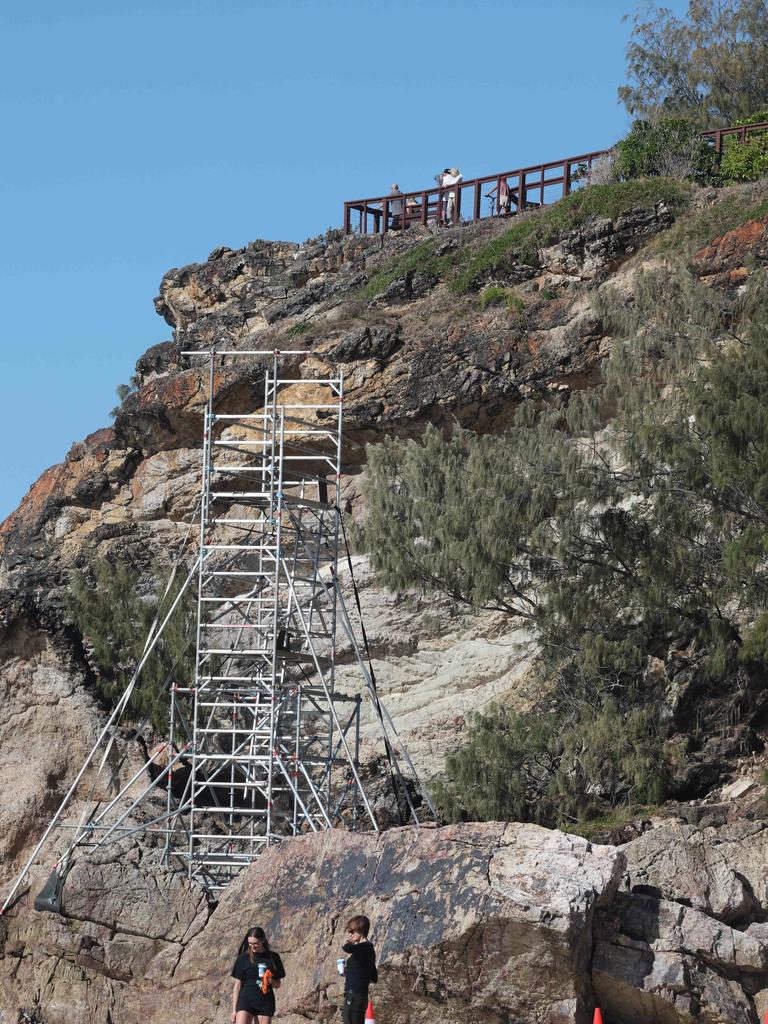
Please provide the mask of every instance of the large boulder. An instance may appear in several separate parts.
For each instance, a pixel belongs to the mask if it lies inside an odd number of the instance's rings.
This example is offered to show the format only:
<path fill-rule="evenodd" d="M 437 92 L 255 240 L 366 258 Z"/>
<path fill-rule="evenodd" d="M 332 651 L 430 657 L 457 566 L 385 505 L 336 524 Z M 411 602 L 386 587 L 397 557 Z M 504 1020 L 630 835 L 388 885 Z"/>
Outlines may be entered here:
<path fill-rule="evenodd" d="M 724 922 L 733 923 L 747 920 L 758 900 L 766 903 L 764 868 L 768 854 L 768 829 L 763 822 L 743 822 L 729 825 L 727 829 L 703 828 L 692 825 L 672 824 L 646 832 L 626 847 L 627 863 L 627 884 L 633 890 L 675 901 L 684 902 Z"/>
<path fill-rule="evenodd" d="M 228 1018 L 231 993 L 230 969 L 242 936 L 250 926 L 261 924 L 284 960 L 288 976 L 278 995 L 279 1016 L 288 1024 L 325 1023 L 338 1018 L 342 983 L 335 970 L 348 916 L 361 912 L 371 917 L 381 976 L 373 994 L 380 1017 L 390 1024 L 464 1023 L 585 1024 L 591 1019 L 592 920 L 596 909 L 612 901 L 624 867 L 624 857 L 614 846 L 593 847 L 585 840 L 532 825 L 489 823 L 439 828 L 399 828 L 378 835 L 331 831 L 299 838 L 272 848 L 228 887 L 210 917 L 200 892 L 183 877 L 163 869 L 158 856 L 122 850 L 77 864 L 63 890 L 66 919 L 32 913 L 24 904 L 7 923 L 3 953 L 17 967 L 4 978 L 2 997 L 9 1012 L 31 1007 L 46 1024 L 121 1022 L 206 1024 Z"/>
<path fill-rule="evenodd" d="M 753 994 L 767 987 L 768 947 L 758 934 L 737 931 L 692 908 L 649 896 L 622 893 L 597 921 L 593 968 L 593 981 L 597 999 L 611 1024 L 744 1024 L 759 1024 Z"/>
<path fill-rule="evenodd" d="M 43 876 L 35 871 L 29 889 L 4 920 L 0 933 L 0 956 L 7 968 L 0 973 L 0 1007 L 9 1013 L 6 1018 L 0 1009 L 0 1024 L 17 1023 L 17 1014 L 24 1010 L 28 1018 L 41 1024 L 105 1024 L 131 1024 L 145 1019 L 139 1009 L 142 990 L 158 974 L 168 980 L 189 939 L 204 928 L 211 911 L 202 891 L 182 874 L 162 867 L 161 853 L 123 844 L 79 852 L 65 882 L 62 897 L 62 915 L 34 912 L 31 895 L 40 889 Z"/>
<path fill-rule="evenodd" d="M 142 1005 L 146 1021 L 161 1024 L 170 1005 L 189 1024 L 211 1019 L 212 1006 L 225 1012 L 230 992 L 229 970 L 240 938 L 247 928 L 260 922 L 283 957 L 289 977 L 277 1000 L 287 1022 L 328 1021 L 337 1018 L 342 984 L 334 971 L 348 916 L 364 912 L 372 919 L 381 977 L 373 995 L 381 1017 L 392 1024 L 418 1024 L 439 1018 L 443 1022 L 495 1022 L 508 1019 L 524 1024 L 560 1024 L 588 1021 L 592 1005 L 589 978 L 593 909 L 613 898 L 624 860 L 614 847 L 593 847 L 584 840 L 531 825 L 489 823 L 433 829 L 397 829 L 378 835 L 330 832 L 281 845 L 260 860 L 229 887 L 206 929 L 188 944 L 173 977 L 173 991 L 158 991 L 155 1006 Z"/>
<path fill-rule="evenodd" d="M 757 1024 L 768 1009 L 768 923 L 768 899 L 766 863 L 768 859 L 768 826 L 765 822 L 735 821 L 715 828 L 672 823 L 651 830 L 621 848 L 627 864 L 622 890 L 610 906 L 596 914 L 593 982 L 597 998 L 611 1024 Z"/>

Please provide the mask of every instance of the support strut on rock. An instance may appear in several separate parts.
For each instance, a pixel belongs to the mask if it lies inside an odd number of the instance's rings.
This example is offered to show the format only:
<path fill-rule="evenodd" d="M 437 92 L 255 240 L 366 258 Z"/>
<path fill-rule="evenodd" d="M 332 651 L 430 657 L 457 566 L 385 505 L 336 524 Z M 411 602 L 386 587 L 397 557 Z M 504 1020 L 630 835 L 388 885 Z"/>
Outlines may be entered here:
<path fill-rule="evenodd" d="M 72 865 L 71 859 L 64 864 L 58 864 L 51 872 L 45 884 L 34 900 L 34 909 L 39 912 L 45 912 L 57 914 L 61 914 L 63 891 L 67 875 Z"/>

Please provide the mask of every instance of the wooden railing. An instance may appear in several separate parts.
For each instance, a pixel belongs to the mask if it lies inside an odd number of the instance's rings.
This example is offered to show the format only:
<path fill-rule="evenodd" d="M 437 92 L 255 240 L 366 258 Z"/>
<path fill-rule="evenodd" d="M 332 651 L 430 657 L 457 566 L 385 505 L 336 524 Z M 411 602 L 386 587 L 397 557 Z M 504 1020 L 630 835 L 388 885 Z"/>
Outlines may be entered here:
<path fill-rule="evenodd" d="M 736 136 L 739 143 L 744 143 L 750 134 L 768 130 L 768 121 L 748 125 L 718 129 L 703 132 L 701 137 L 712 141 L 719 160 L 723 150 L 723 140 L 728 137 Z"/>
<path fill-rule="evenodd" d="M 509 213 L 513 214 L 527 208 L 542 206 L 555 201 L 570 193 L 574 184 L 588 176 L 595 162 L 608 154 L 611 150 L 600 150 L 551 162 L 468 180 L 445 187 L 436 186 L 422 190 L 348 201 L 344 203 L 343 229 L 345 236 L 353 232 L 353 215 L 357 214 L 355 229 L 361 234 L 380 233 L 414 224 L 438 224 L 462 222 L 462 208 L 467 214 L 463 219 L 475 222 L 499 211 L 497 196 L 502 182 L 506 182 L 510 195 Z M 743 143 L 751 133 L 768 130 L 768 122 L 703 132 L 702 137 L 713 144 L 718 162 L 722 154 L 724 139 L 734 136 Z M 483 214 L 482 208 L 483 198 L 488 202 L 488 212 Z"/>

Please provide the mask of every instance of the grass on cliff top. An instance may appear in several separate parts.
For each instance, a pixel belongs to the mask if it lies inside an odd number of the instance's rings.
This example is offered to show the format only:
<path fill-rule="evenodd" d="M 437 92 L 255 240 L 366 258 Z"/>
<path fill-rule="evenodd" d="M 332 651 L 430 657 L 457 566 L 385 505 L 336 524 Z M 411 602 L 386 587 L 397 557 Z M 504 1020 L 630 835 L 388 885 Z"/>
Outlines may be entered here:
<path fill-rule="evenodd" d="M 595 185 L 581 189 L 556 203 L 537 211 L 531 211 L 518 218 L 507 231 L 474 252 L 470 243 L 453 248 L 441 253 L 446 241 L 444 237 L 429 239 L 390 261 L 372 277 L 361 293 L 365 299 L 371 299 L 385 289 L 394 281 L 412 271 L 449 281 L 451 290 L 460 296 L 474 290 L 480 278 L 505 265 L 510 258 L 535 264 L 538 249 L 554 241 L 559 234 L 579 227 L 593 216 L 615 219 L 621 213 L 636 207 L 647 207 L 663 200 L 677 211 L 686 205 L 693 191 L 692 185 L 674 179 L 652 178 L 607 185 Z"/>
<path fill-rule="evenodd" d="M 370 299 L 384 290 L 394 281 L 412 271 L 422 274 L 444 279 L 463 255 L 462 250 L 452 249 L 438 256 L 437 250 L 446 244 L 444 238 L 434 238 L 421 243 L 409 251 L 392 259 L 385 267 L 374 275 L 363 290 L 363 297 Z"/>
<path fill-rule="evenodd" d="M 458 294 L 464 294 L 474 288 L 478 278 L 501 267 L 510 257 L 535 265 L 538 249 L 552 243 L 562 233 L 578 228 L 592 217 L 603 217 L 613 220 L 625 211 L 638 207 L 649 207 L 662 200 L 677 211 L 689 202 L 694 186 L 674 179 L 664 178 L 649 178 L 607 185 L 595 185 L 581 189 L 550 206 L 522 217 L 503 235 L 492 241 L 473 257 L 451 283 L 451 289 Z"/>

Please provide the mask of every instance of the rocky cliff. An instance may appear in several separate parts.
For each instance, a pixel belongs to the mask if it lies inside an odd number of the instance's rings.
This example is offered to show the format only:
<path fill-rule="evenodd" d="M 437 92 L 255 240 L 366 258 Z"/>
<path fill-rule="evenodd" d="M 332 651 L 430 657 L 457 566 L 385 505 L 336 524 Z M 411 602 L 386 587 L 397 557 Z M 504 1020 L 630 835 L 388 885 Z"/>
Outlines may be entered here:
<path fill-rule="evenodd" d="M 374 923 L 380 978 L 372 994 L 378 1018 L 397 1024 L 427 1024 L 438 1015 L 446 1022 L 589 1024 L 596 1001 L 607 1020 L 619 1024 L 757 1024 L 768 1007 L 768 960 L 765 865 L 768 833 L 763 823 L 700 828 L 670 821 L 624 847 L 597 844 L 532 825 L 490 823 L 416 829 L 392 829 L 378 836 L 335 831 L 294 840 L 271 850 L 229 886 L 214 911 L 185 879 L 162 868 L 156 855 L 129 846 L 91 855 L 75 864 L 64 887 L 63 918 L 23 911 L 5 920 L 0 943 L 0 1020 L 68 1024 L 72 1020 L 158 1024 L 177 1014 L 190 1024 L 209 1024 L 228 1017 L 232 982 L 228 975 L 242 934 L 261 923 L 286 965 L 287 980 L 278 994 L 279 1018 L 290 1024 L 337 1021 L 343 988 L 334 968 L 349 915 L 365 912 Z"/>
<path fill-rule="evenodd" d="M 109 427 L 73 446 L 63 463 L 45 472 L 0 530 L 0 661 L 4 699 L 0 708 L 2 878 L 11 877 L 47 820 L 104 717 L 94 696 L 94 675 L 80 636 L 61 610 L 70 572 L 95 554 L 117 556 L 147 581 L 154 560 L 179 542 L 193 516 L 199 483 L 201 417 L 207 381 L 185 351 L 220 347 L 302 349 L 293 362 L 303 375 L 343 368 L 347 393 L 344 498 L 347 510 L 361 515 L 360 474 L 365 465 L 365 446 L 391 434 L 416 437 L 428 423 L 449 426 L 454 420 L 481 431 L 502 431 L 519 402 L 592 385 L 611 342 L 597 313 L 593 294 L 608 286 L 631 303 L 635 273 L 670 258 L 653 241 L 680 221 L 719 207 L 725 195 L 701 192 L 687 198 L 687 212 L 661 192 L 562 229 L 538 230 L 535 252 L 503 251 L 503 222 L 440 230 L 416 228 L 382 237 L 322 238 L 302 244 L 256 242 L 239 251 L 219 248 L 204 262 L 168 272 L 155 305 L 172 330 L 172 339 L 151 347 L 136 363 L 136 385 Z M 756 1020 L 765 986 L 758 936 L 767 909 L 756 878 L 728 882 L 745 894 L 710 901 L 632 876 L 633 853 L 620 897 L 597 900 L 594 988 L 619 1021 Z M 364 606 L 381 690 L 422 775 L 430 776 L 460 740 L 467 712 L 497 698 L 523 707 L 530 699 L 529 668 L 536 654 L 530 637 L 497 614 L 470 614 L 447 600 L 384 593 L 358 556 Z M 127 993 L 132 978 L 174 960 L 204 919 L 197 894 L 183 893 L 184 911 L 160 935 L 81 911 L 71 913 L 122 938 L 110 958 L 139 957 L 135 971 L 111 973 L 81 951 L 94 939 L 63 924 L 10 925 L 2 967 L 8 1021 L 21 1005 L 38 1007 L 43 1021 L 65 1020 L 67 1011 L 92 1021 L 142 1019 L 129 992 L 112 1004 L 117 980 Z M 766 224 L 761 219 L 706 239 L 692 264 L 699 279 L 728 296 L 738 290 L 766 255 Z M 259 406 L 264 363 L 257 357 L 217 370 L 222 407 Z M 505 1013 L 521 1020 L 583 1019 L 592 991 L 582 978 L 555 1000 L 568 1009 L 507 1003 Z M 747 722 L 748 740 L 734 744 L 725 722 L 722 741 L 705 756 L 717 764 L 708 785 L 757 769 L 736 761 L 746 749 L 761 750 L 763 737 Z M 588 924 L 580 925 L 580 952 L 556 953 L 585 971 L 593 938 L 591 909 Z M 477 292 L 489 283 L 502 285 L 515 301 L 482 307 Z M 424 991 L 434 1000 L 462 998 L 445 978 Z M 705 857 L 699 869 L 707 894 L 721 872 Z M 465 266 L 463 290 L 448 285 L 445 267 Z M 757 851 L 763 827 L 757 822 L 738 842 Z M 127 733 L 117 743 L 131 765 L 140 754 Z M 46 967 L 34 960 L 42 929 L 46 937 Z M 198 966 L 184 983 L 186 991 L 204 982 Z M 695 833 L 707 848 L 723 841 L 707 831 Z M 108 999 L 91 981 L 110 978 Z M 326 884 L 319 876 L 306 882 L 310 893 Z M 742 1016 L 728 1014 L 726 995 Z"/>

